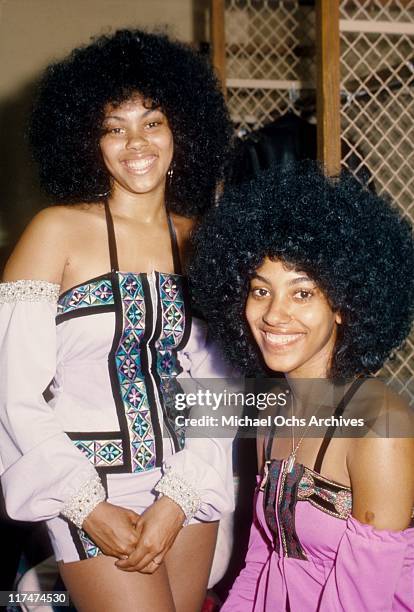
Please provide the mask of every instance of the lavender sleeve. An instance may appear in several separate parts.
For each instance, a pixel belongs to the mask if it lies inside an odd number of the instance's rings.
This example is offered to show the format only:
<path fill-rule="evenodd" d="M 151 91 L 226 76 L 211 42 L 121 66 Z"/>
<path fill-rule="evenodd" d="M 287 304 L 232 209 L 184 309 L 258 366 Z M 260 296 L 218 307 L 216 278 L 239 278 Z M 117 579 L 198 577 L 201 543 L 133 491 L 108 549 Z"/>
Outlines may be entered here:
<path fill-rule="evenodd" d="M 53 411 L 42 395 L 55 374 L 56 362 L 56 327 L 55 323 L 56 303 L 59 286 L 43 281 L 18 281 L 0 284 L 0 452 L 1 482 L 9 515 L 15 519 L 30 521 L 46 520 L 62 513 L 75 522 L 80 521 L 106 496 L 97 473 L 88 460 L 73 445 L 56 418 Z"/>
<path fill-rule="evenodd" d="M 384 612 L 392 610 L 409 611 L 414 609 L 414 529 L 397 532 L 376 529 L 370 525 L 362 524 L 350 515 L 347 521 L 346 530 L 341 540 L 334 565 L 331 570 L 321 596 L 318 609 L 319 612 L 346 612 L 352 610 Z"/>

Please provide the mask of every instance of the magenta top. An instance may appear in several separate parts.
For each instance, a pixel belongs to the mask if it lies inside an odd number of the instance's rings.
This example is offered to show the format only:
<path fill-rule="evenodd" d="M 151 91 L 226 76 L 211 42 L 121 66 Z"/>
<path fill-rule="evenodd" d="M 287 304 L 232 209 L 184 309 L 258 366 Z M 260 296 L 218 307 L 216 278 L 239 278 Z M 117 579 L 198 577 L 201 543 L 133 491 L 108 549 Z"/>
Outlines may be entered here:
<path fill-rule="evenodd" d="M 259 477 L 255 497 L 255 512 L 245 566 L 235 582 L 227 600 L 222 608 L 222 612 L 369 612 L 414 611 L 414 528 L 410 527 L 402 531 L 379 530 L 358 521 L 352 516 L 352 493 L 350 488 L 323 477 L 319 472 L 328 444 L 323 442 L 313 470 L 295 462 L 291 473 L 287 469 L 287 460 L 269 459 L 272 439 L 269 439 L 264 475 Z"/>

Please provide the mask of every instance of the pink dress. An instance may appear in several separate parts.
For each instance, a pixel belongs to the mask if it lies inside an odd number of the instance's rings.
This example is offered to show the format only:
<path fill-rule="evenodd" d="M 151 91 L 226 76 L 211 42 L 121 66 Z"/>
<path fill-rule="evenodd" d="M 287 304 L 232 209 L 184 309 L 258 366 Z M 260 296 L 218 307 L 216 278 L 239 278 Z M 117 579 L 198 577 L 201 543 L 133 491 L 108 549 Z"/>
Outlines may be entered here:
<path fill-rule="evenodd" d="M 325 441 L 320 448 L 314 471 L 296 462 L 291 472 L 287 472 L 287 460 L 267 459 L 263 477 L 258 476 L 258 487 L 255 494 L 255 516 L 252 524 L 245 566 L 235 582 L 227 600 L 222 608 L 222 612 L 373 612 L 414 611 L 414 527 L 398 532 L 376 529 L 358 521 L 351 515 L 352 503 L 351 489 L 322 477 L 316 470 L 321 464 L 328 445 Z M 272 436 L 268 443 L 267 457 L 270 456 Z"/>

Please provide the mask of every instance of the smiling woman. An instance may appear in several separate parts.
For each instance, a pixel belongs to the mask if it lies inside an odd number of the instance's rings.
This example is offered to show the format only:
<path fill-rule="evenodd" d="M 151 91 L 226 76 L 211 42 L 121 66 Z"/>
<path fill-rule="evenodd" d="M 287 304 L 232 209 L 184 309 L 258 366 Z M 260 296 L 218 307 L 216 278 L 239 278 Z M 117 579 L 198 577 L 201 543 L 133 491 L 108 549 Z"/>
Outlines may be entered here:
<path fill-rule="evenodd" d="M 173 158 L 173 136 L 166 117 L 159 108 L 148 108 L 141 97 L 137 96 L 115 107 L 109 104 L 105 109 L 105 115 L 103 123 L 103 135 L 100 141 L 100 146 L 104 162 L 112 177 L 112 194 L 116 189 L 134 193 L 144 193 L 151 190 L 155 192 L 164 190 L 165 179 Z"/>
<path fill-rule="evenodd" d="M 280 261 L 273 261 L 266 258 L 263 264 L 258 268 L 251 281 L 246 306 L 246 317 L 255 340 L 268 367 L 274 371 L 287 373 L 291 376 L 306 378 L 326 376 L 329 359 L 336 341 L 337 325 L 341 323 L 341 315 L 332 311 L 327 299 L 311 278 L 304 274 L 288 267 Z"/>
<path fill-rule="evenodd" d="M 414 431 L 413 414 L 403 399 L 377 379 L 362 377 L 373 375 L 409 333 L 414 316 L 414 242 L 411 228 L 387 202 L 364 189 L 349 175 L 330 180 L 311 162 L 261 174 L 257 180 L 225 192 L 219 206 L 209 213 L 195 236 L 195 254 L 190 273 L 194 297 L 207 316 L 212 331 L 233 363 L 249 373 L 282 372 L 289 383 L 292 397 L 288 409 L 275 416 L 274 425 L 258 438 L 258 483 L 255 495 L 255 511 L 246 563 L 222 608 L 223 612 L 304 611 L 308 612 L 413 610 L 414 594 Z M 279 419 L 289 421 L 291 425 L 280 435 Z M 346 422 L 354 426 L 344 432 Z"/>
<path fill-rule="evenodd" d="M 31 116 L 30 138 L 44 188 L 57 204 L 41 212 L 29 225 L 8 262 L 0 289 L 1 394 L 0 413 L 0 463 L 7 510 L 15 519 L 35 521 L 46 520 L 61 573 L 78 610 L 139 611 L 163 612 L 199 610 L 203 601 L 213 557 L 219 518 L 233 509 L 231 440 L 185 439 L 185 429 L 174 422 L 174 396 L 181 390 L 179 376 L 221 376 L 226 371 L 219 354 L 207 340 L 205 323 L 193 316 L 183 269 L 191 229 L 202 213 L 212 206 L 229 149 L 231 128 L 220 88 L 209 65 L 191 49 L 166 37 L 135 30 L 123 30 L 80 48 L 45 70 Z M 22 354 L 26 365 L 24 377 L 20 377 Z M 49 402 L 42 396 L 47 387 Z"/>

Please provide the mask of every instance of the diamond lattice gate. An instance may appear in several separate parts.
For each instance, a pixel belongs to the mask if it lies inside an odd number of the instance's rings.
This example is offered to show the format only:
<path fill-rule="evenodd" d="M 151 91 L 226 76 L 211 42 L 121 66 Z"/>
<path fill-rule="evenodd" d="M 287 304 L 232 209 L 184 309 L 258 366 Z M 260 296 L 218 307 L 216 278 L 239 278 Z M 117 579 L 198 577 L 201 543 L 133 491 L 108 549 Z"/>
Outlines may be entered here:
<path fill-rule="evenodd" d="M 237 127 L 247 130 L 259 127 L 289 110 L 299 112 L 299 99 L 314 94 L 315 82 L 314 42 L 315 32 L 315 20 L 313 7 L 301 6 L 298 1 L 252 0 L 227 0 L 225 4 L 225 16 L 227 91 L 228 102 L 233 120 Z"/>
<path fill-rule="evenodd" d="M 343 145 L 343 164 L 357 172 L 366 167 L 378 193 L 389 193 L 404 215 L 414 222 L 414 12 L 414 0 L 373 0 L 361 2 L 346 0 L 340 3 L 341 73 L 341 130 Z M 399 392 L 406 391 L 413 402 L 414 398 L 414 335 L 405 344 L 386 365 L 381 373 Z"/>

